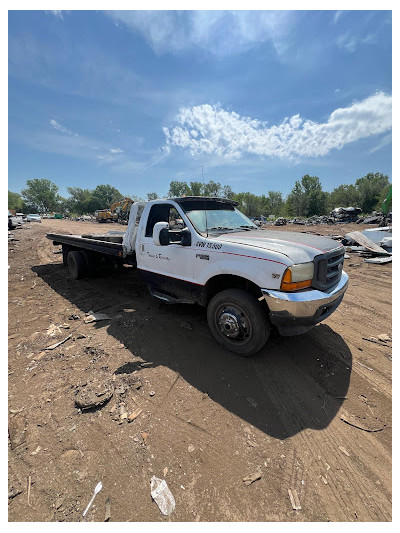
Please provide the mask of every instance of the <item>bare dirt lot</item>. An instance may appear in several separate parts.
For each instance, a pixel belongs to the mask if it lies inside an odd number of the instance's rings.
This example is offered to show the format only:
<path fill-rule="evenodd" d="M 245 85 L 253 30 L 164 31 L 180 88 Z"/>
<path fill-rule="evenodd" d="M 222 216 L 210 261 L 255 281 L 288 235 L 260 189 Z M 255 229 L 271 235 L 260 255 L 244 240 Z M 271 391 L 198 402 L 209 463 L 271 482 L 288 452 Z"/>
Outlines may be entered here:
<path fill-rule="evenodd" d="M 9 521 L 105 521 L 108 503 L 111 521 L 391 521 L 391 342 L 365 340 L 383 334 L 391 335 L 391 264 L 370 265 L 354 254 L 344 261 L 351 283 L 340 308 L 322 324 L 303 336 L 282 338 L 275 332 L 260 355 L 243 359 L 219 348 L 208 332 L 205 310 L 198 306 L 166 305 L 152 298 L 132 267 L 86 280 L 71 280 L 56 247 L 45 236 L 46 232 L 77 233 L 127 228 L 61 220 L 44 220 L 13 232 L 19 241 L 9 243 Z M 110 400 L 99 407 L 81 411 L 75 403 L 76 396 L 91 379 L 114 392 Z M 149 495 L 152 475 L 165 479 L 176 501 L 175 511 L 166 518 Z M 290 226 L 295 231 L 343 235 L 361 225 L 312 226 Z M 110 320 L 85 324 L 85 313 L 91 310 L 108 314 Z M 99 480 L 104 485 L 84 519 L 82 514 Z M 242 478 L 255 473 L 262 477 L 247 486 Z M 51 350 L 43 349 L 70 336 L 64 343 Z M 289 492 L 302 509 L 294 510 Z M 128 417 L 134 412 L 140 414 L 130 422 Z"/>

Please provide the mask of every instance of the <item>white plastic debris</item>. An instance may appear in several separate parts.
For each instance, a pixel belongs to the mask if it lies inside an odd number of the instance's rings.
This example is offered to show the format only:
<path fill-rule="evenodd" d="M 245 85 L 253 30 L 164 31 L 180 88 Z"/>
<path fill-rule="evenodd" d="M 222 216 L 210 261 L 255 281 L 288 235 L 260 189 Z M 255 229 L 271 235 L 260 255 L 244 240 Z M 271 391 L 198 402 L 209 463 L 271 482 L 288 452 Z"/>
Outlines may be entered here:
<path fill-rule="evenodd" d="M 166 481 L 153 476 L 151 479 L 151 495 L 154 500 L 157 504 L 160 510 L 163 515 L 168 515 L 172 513 L 175 508 L 175 500 L 167 485 Z"/>
<path fill-rule="evenodd" d="M 84 517 L 92 504 L 94 500 L 96 495 L 102 490 L 102 482 L 99 482 L 96 486 L 92 497 L 85 510 L 84 511 L 82 516 Z"/>
<path fill-rule="evenodd" d="M 87 323 L 96 322 L 104 320 L 109 320 L 112 318 L 107 315 L 108 314 L 100 313 L 96 313 L 91 310 L 90 310 L 88 314 L 89 315 L 84 318 L 84 322 Z"/>

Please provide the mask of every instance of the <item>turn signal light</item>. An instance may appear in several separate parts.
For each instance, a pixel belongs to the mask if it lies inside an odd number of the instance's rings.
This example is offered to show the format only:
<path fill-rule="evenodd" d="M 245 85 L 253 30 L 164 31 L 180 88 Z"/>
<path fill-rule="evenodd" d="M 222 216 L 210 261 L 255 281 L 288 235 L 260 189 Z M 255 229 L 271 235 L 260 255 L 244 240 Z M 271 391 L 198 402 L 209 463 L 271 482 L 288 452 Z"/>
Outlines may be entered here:
<path fill-rule="evenodd" d="M 281 290 L 286 291 L 293 291 L 306 288 L 311 286 L 312 280 L 313 279 L 303 281 L 293 282 L 292 279 L 292 272 L 290 268 L 288 268 L 285 273 L 282 279 L 281 284 Z"/>

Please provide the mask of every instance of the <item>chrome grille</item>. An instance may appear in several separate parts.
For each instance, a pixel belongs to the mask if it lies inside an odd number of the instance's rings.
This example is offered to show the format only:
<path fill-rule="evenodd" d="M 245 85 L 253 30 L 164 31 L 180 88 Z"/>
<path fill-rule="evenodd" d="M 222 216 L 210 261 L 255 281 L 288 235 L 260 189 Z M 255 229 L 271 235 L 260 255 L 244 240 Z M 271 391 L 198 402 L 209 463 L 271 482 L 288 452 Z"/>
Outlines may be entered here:
<path fill-rule="evenodd" d="M 343 246 L 338 249 L 315 257 L 314 260 L 314 276 L 312 286 L 320 290 L 326 290 L 336 285 L 340 279 L 343 267 L 345 250 Z"/>

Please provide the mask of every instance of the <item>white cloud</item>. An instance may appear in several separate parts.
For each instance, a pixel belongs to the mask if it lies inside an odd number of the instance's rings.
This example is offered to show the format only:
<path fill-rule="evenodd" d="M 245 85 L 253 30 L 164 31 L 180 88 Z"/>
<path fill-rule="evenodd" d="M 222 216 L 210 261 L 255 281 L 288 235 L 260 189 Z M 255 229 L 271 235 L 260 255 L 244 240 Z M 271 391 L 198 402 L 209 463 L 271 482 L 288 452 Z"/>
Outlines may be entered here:
<path fill-rule="evenodd" d="M 48 13 L 50 13 L 54 15 L 56 18 L 63 19 L 63 14 L 62 10 L 49 10 L 45 12 Z"/>
<path fill-rule="evenodd" d="M 118 153 L 122 153 L 123 151 L 122 149 L 118 148 L 112 148 L 111 147 L 110 152 L 114 154 Z"/>
<path fill-rule="evenodd" d="M 377 32 L 369 33 L 363 37 L 361 36 L 351 35 L 348 33 L 342 34 L 337 37 L 336 43 L 339 48 L 344 49 L 350 53 L 355 52 L 359 45 L 370 45 L 376 43 L 378 37 Z"/>
<path fill-rule="evenodd" d="M 296 13 L 289 11 L 176 11 L 109 11 L 105 13 L 115 20 L 121 22 L 134 31 L 142 34 L 148 43 L 156 53 L 176 52 L 194 48 L 201 49 L 219 56 L 223 56 L 248 50 L 261 43 L 270 41 L 279 55 L 284 54 L 288 46 L 292 22 Z"/>
<path fill-rule="evenodd" d="M 339 10 L 335 12 L 333 22 L 335 25 L 339 19 L 343 14 L 344 12 Z"/>
<path fill-rule="evenodd" d="M 392 142 L 392 133 L 388 133 L 390 134 L 385 135 L 376 146 L 369 150 L 370 155 L 371 154 L 381 149 L 386 146 Z"/>
<path fill-rule="evenodd" d="M 190 152 L 194 156 L 205 154 L 215 155 L 221 158 L 234 160 L 246 155 L 268 156 L 289 159 L 297 157 L 313 157 L 324 156 L 334 149 L 340 149 L 346 144 L 391 130 L 392 121 L 392 97 L 382 92 L 378 92 L 362 101 L 354 103 L 346 108 L 339 108 L 332 112 L 326 122 L 320 123 L 301 118 L 298 114 L 283 120 L 280 124 L 270 126 L 266 123 L 225 110 L 221 107 L 206 104 L 189 108 L 182 108 L 176 118 L 177 125 L 170 128 L 163 128 L 166 139 L 166 148 L 179 147 Z"/>
<path fill-rule="evenodd" d="M 78 134 L 76 133 L 74 133 L 70 130 L 66 128 L 60 124 L 55 120 L 54 119 L 50 119 L 49 121 L 52 127 L 57 130 L 63 133 L 70 135 L 78 136 Z"/>

